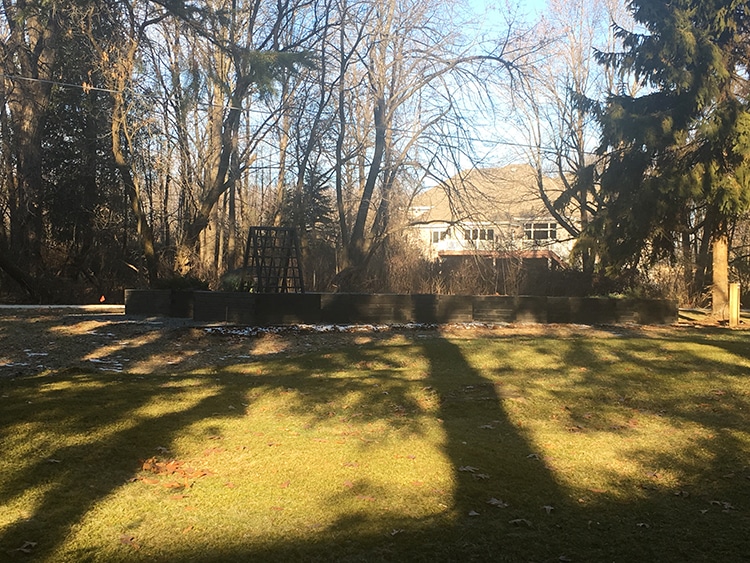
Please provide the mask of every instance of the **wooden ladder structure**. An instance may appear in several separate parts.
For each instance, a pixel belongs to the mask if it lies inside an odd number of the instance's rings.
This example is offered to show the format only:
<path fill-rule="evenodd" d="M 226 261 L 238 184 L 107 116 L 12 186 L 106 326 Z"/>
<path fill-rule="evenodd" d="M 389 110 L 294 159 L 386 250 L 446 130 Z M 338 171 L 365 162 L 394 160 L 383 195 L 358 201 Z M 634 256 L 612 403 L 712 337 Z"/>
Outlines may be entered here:
<path fill-rule="evenodd" d="M 302 272 L 299 240 L 295 228 L 256 226 L 249 229 L 242 270 L 242 280 L 240 285 L 255 293 L 304 293 L 304 286 Z"/>

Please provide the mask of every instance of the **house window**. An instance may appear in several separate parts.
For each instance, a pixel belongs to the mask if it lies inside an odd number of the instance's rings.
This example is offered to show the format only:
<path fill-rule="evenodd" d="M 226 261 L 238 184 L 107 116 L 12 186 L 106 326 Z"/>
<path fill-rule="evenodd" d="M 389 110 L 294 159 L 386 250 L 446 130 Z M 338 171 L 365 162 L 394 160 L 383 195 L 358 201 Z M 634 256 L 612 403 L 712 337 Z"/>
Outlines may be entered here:
<path fill-rule="evenodd" d="M 556 240 L 556 232 L 557 224 L 553 222 L 542 222 L 538 223 L 524 223 L 524 236 L 526 240 L 539 241 L 543 241 Z"/>
<path fill-rule="evenodd" d="M 447 239 L 445 238 L 450 238 L 450 231 L 446 230 L 440 231 L 436 230 L 431 232 L 431 243 L 436 244 L 441 241 Z"/>
<path fill-rule="evenodd" d="M 494 240 L 494 229 L 464 229 L 464 239 L 468 241 L 474 240 L 486 240 L 490 241 Z"/>

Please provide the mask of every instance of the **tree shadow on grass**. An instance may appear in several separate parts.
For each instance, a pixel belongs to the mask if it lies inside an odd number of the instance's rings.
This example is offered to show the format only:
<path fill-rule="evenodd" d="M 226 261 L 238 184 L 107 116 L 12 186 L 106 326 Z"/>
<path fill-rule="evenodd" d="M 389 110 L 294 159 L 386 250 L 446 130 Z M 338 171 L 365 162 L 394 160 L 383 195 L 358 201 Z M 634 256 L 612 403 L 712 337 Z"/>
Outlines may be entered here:
<path fill-rule="evenodd" d="M 548 545 L 548 536 L 561 525 L 552 511 L 568 511 L 570 502 L 547 468 L 545 458 L 528 440 L 518 422 L 510 420 L 495 384 L 470 365 L 459 346 L 450 340 L 431 335 L 403 345 L 424 358 L 427 369 L 419 378 L 393 382 L 399 377 L 388 370 L 401 367 L 398 362 L 382 360 L 383 349 L 375 345 L 348 349 L 343 359 L 333 360 L 327 369 L 332 374 L 344 364 L 373 366 L 379 361 L 384 371 L 384 382 L 391 380 L 383 399 L 384 411 L 370 410 L 365 416 L 393 418 L 393 405 L 402 405 L 407 416 L 397 418 L 395 424 L 419 435 L 420 406 L 410 402 L 410 393 L 415 387 L 432 392 L 438 398 L 438 407 L 429 415 L 438 421 L 443 433 L 442 453 L 451 473 L 452 486 L 442 510 L 431 517 L 411 518 L 403 514 L 378 515 L 367 511 L 347 513 L 322 531 L 317 540 L 307 542 L 291 539 L 262 550 L 233 548 L 208 557 L 202 556 L 201 561 L 240 561 L 250 559 L 282 561 L 295 560 L 354 561 L 557 561 L 565 555 L 566 540 Z M 321 382 L 327 393 L 333 394 L 364 385 L 362 381 L 348 379 L 337 388 L 334 379 Z M 309 410 L 322 401 L 324 396 L 309 397 L 302 407 Z M 327 500 L 333 505 L 344 501 L 353 491 L 332 496 Z M 362 493 L 372 492 L 372 483 L 358 482 Z"/>
<path fill-rule="evenodd" d="M 350 348 L 326 361 L 315 361 L 315 373 L 305 357 L 283 360 L 284 373 L 258 374 L 224 371 L 202 376 L 211 380 L 211 393 L 197 401 L 179 399 L 188 376 L 109 374 L 73 370 L 58 378 L 52 375 L 21 378 L 2 388 L 14 407 L 3 415 L 9 424 L 0 432 L 1 443 L 30 453 L 24 464 L 5 475 L 0 493 L 0 503 L 8 506 L 27 495 L 28 510 L 0 532 L 0 555 L 28 556 L 18 549 L 32 542 L 29 558 L 47 561 L 103 499 L 127 484 L 141 469 L 143 460 L 171 448 L 176 438 L 194 423 L 210 423 L 211 417 L 245 416 L 253 404 L 228 412 L 227 405 L 233 405 L 252 388 L 290 392 L 305 390 L 290 407 L 322 424 L 334 417 L 359 417 L 367 421 L 384 420 L 407 435 L 420 435 L 423 412 L 414 398 L 414 387 L 427 387 L 439 401 L 437 414 L 444 433 L 443 453 L 452 471 L 453 489 L 442 510 L 427 519 L 395 514 L 387 515 L 351 510 L 317 536 L 316 541 L 290 539 L 269 547 L 243 546 L 238 538 L 227 537 L 226 546 L 192 546 L 170 553 L 169 560 L 221 561 L 254 558 L 281 560 L 336 560 L 357 559 L 412 560 L 511 560 L 527 558 L 515 548 L 508 548 L 497 538 L 507 534 L 539 545 L 546 526 L 539 519 L 546 515 L 542 505 L 526 496 L 524 484 L 532 477 L 536 494 L 542 492 L 546 503 L 561 506 L 562 500 L 541 459 L 508 420 L 493 386 L 468 364 L 458 347 L 446 339 L 429 337 L 417 348 L 407 342 L 408 351 L 421 350 L 428 370 L 415 380 L 403 371 L 403 362 L 384 356 L 377 344 Z M 348 393 L 364 398 L 343 408 L 329 399 Z M 375 484 L 357 480 L 348 494 L 370 494 Z M 335 377 L 337 369 L 351 370 L 354 365 L 370 378 Z M 138 522 L 119 521 L 125 543 L 129 541 L 128 530 Z M 171 404 L 165 412 L 153 413 L 154 401 Z M 56 425 L 65 426 L 68 440 L 56 435 Z M 37 444 L 18 444 L 24 436 L 33 436 Z M 96 553 L 77 553 L 84 558 L 97 559 Z M 332 496 L 328 501 L 335 504 L 343 500 Z M 107 404 L 95 405 L 105 395 Z M 320 384 L 310 389 L 311 379 Z M 158 350 L 158 340 L 149 344 Z M 314 466 L 299 469 L 314 472 Z"/>
<path fill-rule="evenodd" d="M 40 450 L 7 478 L 0 492 L 0 504 L 7 505 L 20 495 L 38 488 L 39 494 L 30 500 L 28 513 L 0 532 L 0 558 L 43 532 L 49 543 L 33 547 L 31 556 L 46 561 L 96 505 L 138 473 L 143 459 L 172 444 L 186 428 L 200 421 L 208 432 L 212 417 L 248 416 L 253 405 L 229 411 L 253 388 L 296 395 L 289 408 L 322 425 L 332 417 L 388 420 L 408 433 L 420 434 L 421 405 L 414 401 L 414 388 L 429 389 L 439 402 L 429 416 L 437 418 L 444 434 L 442 449 L 454 484 L 443 510 L 426 519 L 352 509 L 313 535 L 285 538 L 260 546 L 228 535 L 224 546 L 178 545 L 167 556 L 172 561 L 320 560 L 325 561 L 613 561 L 632 560 L 665 561 L 742 560 L 741 535 L 748 521 L 736 492 L 748 489 L 744 474 L 719 478 L 708 497 L 695 492 L 687 498 L 646 478 L 626 499 L 603 491 L 573 488 L 561 478 L 566 469 L 545 453 L 548 445 L 537 443 L 532 420 L 524 419 L 524 401 L 531 400 L 521 385 L 508 386 L 503 379 L 514 374 L 530 386 L 537 385 L 533 369 L 515 364 L 505 346 L 488 365 L 478 368 L 465 342 L 433 335 L 413 338 L 384 350 L 379 342 L 350 347 L 335 354 L 283 359 L 270 363 L 271 373 L 256 373 L 249 367 L 202 375 L 211 382 L 209 394 L 198 401 L 178 401 L 188 375 L 174 379 L 162 374 L 143 381 L 127 374 L 78 373 L 67 386 L 59 386 L 54 377 L 29 378 L 1 388 L 18 400 L 2 418 L 34 427 Z M 619 358 L 603 357 L 590 342 L 574 339 L 563 342 L 524 342 L 530 354 L 546 354 L 553 359 L 551 370 L 571 381 L 552 390 L 582 426 L 594 426 L 574 404 L 581 387 L 608 394 L 614 401 L 633 393 L 633 382 L 615 376 L 610 363 L 619 360 L 647 372 L 653 360 L 642 359 L 650 345 L 640 341 L 621 348 Z M 735 412 L 732 419 L 700 419 L 716 436 L 696 437 L 696 447 L 710 453 L 708 459 L 681 460 L 682 471 L 722 470 L 721 453 L 741 446 L 721 425 L 741 426 L 744 416 Z M 425 372 L 416 377 L 404 372 L 404 362 L 393 358 L 393 349 L 402 344 L 407 353 L 424 357 Z M 64 421 L 80 436 L 76 442 L 61 447 L 44 425 Z M 105 411 L 106 429 L 97 429 L 96 409 L 90 408 L 102 386 L 113 386 L 108 404 L 97 407 Z M 668 453 L 633 451 L 654 467 L 669 467 Z M 154 399 L 175 403 L 157 417 L 148 408 Z M 350 494 L 369 494 L 374 483 L 354 480 Z M 348 393 L 360 398 L 345 408 L 330 399 Z M 0 430 L 2 444 L 12 444 L 17 438 L 10 425 Z M 353 368 L 362 370 L 362 377 L 337 377 L 336 372 Z M 695 513 L 695 522 L 686 524 L 679 514 L 686 506 Z M 669 387 L 653 382 L 651 390 L 656 397 Z M 333 494 L 328 502 L 341 504 L 347 499 Z M 148 559 L 147 554 L 132 553 L 128 560 Z M 613 431 L 627 441 L 627 427 Z M 97 560 L 96 553 L 81 553 L 84 559 Z M 647 405 L 631 405 L 636 414 Z M 736 410 L 746 406 L 746 401 L 735 402 Z M 13 561 L 26 555 L 12 552 Z M 298 469 L 314 473 L 315 466 Z M 74 405 L 70 413 L 59 407 Z"/>
<path fill-rule="evenodd" d="M 456 560 L 516 560 L 557 559 L 564 554 L 545 549 L 545 538 L 555 521 L 552 510 L 563 510 L 567 500 L 547 468 L 544 457 L 524 434 L 521 423 L 511 420 L 496 382 L 486 378 L 468 362 L 459 346 L 449 339 L 437 338 L 423 341 L 421 348 L 430 365 L 429 381 L 441 397 L 439 415 L 445 434 L 445 453 L 453 468 L 456 485 L 453 497 L 454 527 L 460 530 L 463 541 L 457 545 L 447 546 L 446 553 Z M 518 549 L 518 545 L 527 542 L 530 549 Z M 515 537 L 513 542 L 503 541 L 508 537 Z M 436 537 L 444 533 L 437 530 Z"/>
<path fill-rule="evenodd" d="M 609 440 L 619 457 L 612 462 L 608 481 L 629 497 L 626 503 L 597 494 L 599 500 L 586 514 L 593 521 L 621 522 L 644 537 L 644 552 L 654 561 L 740 561 L 750 552 L 750 544 L 744 531 L 750 524 L 746 508 L 750 506 L 750 471 L 747 433 L 750 389 L 748 364 L 748 334 L 728 333 L 695 334 L 679 331 L 654 338 L 636 331 L 600 346 L 580 337 L 541 345 L 547 353 L 556 350 L 568 380 L 547 385 L 547 390 L 561 405 L 560 423 L 580 436 L 580 442 Z"/>
<path fill-rule="evenodd" d="M 226 389 L 217 385 L 213 393 L 198 401 L 181 403 L 177 397 L 181 390 L 166 376 L 150 376 L 153 381 L 146 382 L 141 378 L 117 379 L 101 374 L 82 374 L 67 378 L 63 386 L 52 378 L 26 378 L 2 389 L 7 397 L 20 400 L 4 413 L 6 425 L 0 439 L 9 449 L 28 450 L 28 457 L 22 460 L 23 465 L 6 472 L 0 492 L 0 505 L 9 506 L 15 501 L 25 500 L 26 510 L 19 511 L 13 522 L 0 532 L 0 557 L 9 556 L 14 560 L 28 555 L 37 560 L 47 560 L 98 503 L 134 479 L 142 468 L 144 460 L 155 457 L 168 458 L 168 447 L 181 430 L 218 412 L 227 417 L 227 406 L 237 398 Z M 166 402 L 175 401 L 164 413 L 154 414 L 151 407 L 156 399 Z M 128 526 L 137 523 L 124 521 L 119 523 L 125 543 Z M 67 435 L 57 435 L 58 425 L 66 428 Z M 29 435 L 33 437 L 34 443 L 18 443 Z M 95 405 L 104 394 L 108 399 L 107 404 Z M 97 554 L 88 554 L 93 560 Z"/>
<path fill-rule="evenodd" d="M 227 409 L 237 402 L 236 389 L 211 379 L 210 375 L 195 376 L 211 382 L 208 393 L 196 400 L 189 398 L 189 385 L 184 385 L 187 375 L 178 373 L 182 364 L 200 354 L 200 350 L 180 350 L 180 339 L 196 328 L 173 322 L 166 326 L 164 321 L 124 317 L 120 315 L 85 315 L 52 313 L 4 317 L 0 334 L 0 359 L 12 360 L 0 368 L 0 443 L 5 465 L 0 481 L 0 512 L 6 511 L 5 526 L 0 527 L 0 560 L 47 560 L 98 503 L 134 479 L 142 468 L 143 460 L 155 457 L 170 459 L 169 447 L 186 427 L 218 417 L 242 417 L 242 408 Z M 130 354 L 137 355 L 139 373 L 128 372 Z M 125 336 L 111 332 L 114 324 L 126 327 Z M 6 464 L 11 451 L 14 466 Z M 65 361 L 58 361 L 57 354 L 64 354 Z M 203 346 L 212 345 L 208 337 Z M 129 523 L 122 522 L 124 533 Z"/>

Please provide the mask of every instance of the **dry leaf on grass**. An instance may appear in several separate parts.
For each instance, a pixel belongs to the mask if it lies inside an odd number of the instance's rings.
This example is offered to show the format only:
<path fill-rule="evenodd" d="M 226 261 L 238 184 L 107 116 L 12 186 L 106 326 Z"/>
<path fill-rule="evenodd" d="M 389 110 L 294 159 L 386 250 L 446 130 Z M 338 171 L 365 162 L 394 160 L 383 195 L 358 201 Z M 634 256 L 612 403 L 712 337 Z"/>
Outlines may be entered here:
<path fill-rule="evenodd" d="M 467 472 L 474 473 L 479 470 L 478 469 L 478 468 L 471 466 L 462 466 L 457 469 L 461 472 Z"/>
<path fill-rule="evenodd" d="M 131 546 L 132 548 L 136 550 L 140 549 L 140 545 L 136 542 L 135 537 L 128 534 L 122 534 L 120 537 L 120 543 L 122 544 Z"/>
<path fill-rule="evenodd" d="M 30 554 L 35 547 L 37 546 L 37 542 L 27 541 L 25 541 L 22 545 L 22 546 L 14 550 L 15 551 L 21 552 L 23 553 Z"/>

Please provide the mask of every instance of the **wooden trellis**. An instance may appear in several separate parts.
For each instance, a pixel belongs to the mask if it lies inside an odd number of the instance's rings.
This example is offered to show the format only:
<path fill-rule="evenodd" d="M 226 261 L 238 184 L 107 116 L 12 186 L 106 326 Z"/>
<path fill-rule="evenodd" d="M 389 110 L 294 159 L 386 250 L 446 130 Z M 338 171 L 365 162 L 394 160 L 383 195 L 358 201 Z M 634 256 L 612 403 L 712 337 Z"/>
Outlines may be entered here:
<path fill-rule="evenodd" d="M 250 227 L 246 246 L 242 273 L 243 279 L 241 285 L 245 286 L 254 293 L 304 293 L 304 288 L 298 236 L 295 229 L 282 227 L 259 227 Z"/>

